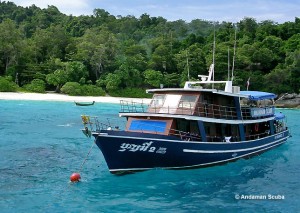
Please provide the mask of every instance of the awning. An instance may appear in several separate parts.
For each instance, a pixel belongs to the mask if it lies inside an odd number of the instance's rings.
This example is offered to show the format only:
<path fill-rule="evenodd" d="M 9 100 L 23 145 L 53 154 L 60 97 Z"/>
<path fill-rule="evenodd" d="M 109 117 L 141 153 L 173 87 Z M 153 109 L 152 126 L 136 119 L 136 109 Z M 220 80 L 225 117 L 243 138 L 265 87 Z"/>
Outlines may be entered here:
<path fill-rule="evenodd" d="M 281 113 L 275 113 L 275 120 L 281 120 L 285 118 L 285 115 L 284 114 L 280 112 Z"/>
<path fill-rule="evenodd" d="M 269 99 L 273 99 L 277 97 L 278 96 L 273 93 L 264 92 L 258 91 L 240 91 L 240 94 L 245 95 L 247 95 L 250 101 L 251 100 L 255 100 L 253 101 L 262 100 Z"/>

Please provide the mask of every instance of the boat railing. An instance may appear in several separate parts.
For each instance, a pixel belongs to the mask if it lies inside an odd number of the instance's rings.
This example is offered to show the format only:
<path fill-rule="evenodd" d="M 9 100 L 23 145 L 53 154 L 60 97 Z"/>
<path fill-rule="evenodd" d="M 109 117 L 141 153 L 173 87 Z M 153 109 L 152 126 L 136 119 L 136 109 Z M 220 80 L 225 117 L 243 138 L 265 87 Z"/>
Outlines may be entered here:
<path fill-rule="evenodd" d="M 102 130 L 118 130 L 125 129 L 126 123 L 125 121 L 121 122 L 120 119 L 116 119 L 106 118 L 105 121 L 100 121 L 100 118 L 97 116 L 95 116 L 81 115 L 83 126 L 84 124 L 84 127 L 93 132 L 96 131 L 96 132 Z"/>
<path fill-rule="evenodd" d="M 208 104 L 200 102 L 196 103 L 196 104 L 188 102 L 180 102 L 178 106 L 179 107 L 168 107 L 170 106 L 164 107 L 152 105 L 150 106 L 148 112 L 153 113 L 175 114 L 191 115 L 196 116 L 207 117 L 209 118 L 228 119 L 232 120 L 237 119 L 237 115 L 235 107 L 222 105 L 214 104 Z"/>
<path fill-rule="evenodd" d="M 128 101 L 121 100 L 120 102 L 121 108 L 120 113 L 143 113 L 147 112 L 152 113 L 175 114 L 193 115 L 198 116 L 214 118 L 237 119 L 235 107 L 219 105 L 215 104 L 207 104 L 199 102 L 197 103 L 183 102 L 181 101 L 177 107 L 164 106 L 152 104 L 150 105 L 143 103 Z"/>
<path fill-rule="evenodd" d="M 263 132 L 254 134 L 248 135 L 245 136 L 246 141 L 253 140 L 255 140 L 266 137 L 270 135 L 270 131 L 267 131 Z"/>
<path fill-rule="evenodd" d="M 223 136 L 207 136 L 206 138 L 208 143 L 209 142 L 237 142 L 241 141 L 241 138 L 238 136 L 231 136 L 227 137 Z"/>
<path fill-rule="evenodd" d="M 195 115 L 204 117 L 222 119 L 226 119 L 233 120 L 237 119 L 237 115 L 235 107 L 222 105 L 214 104 L 202 103 L 198 103 L 195 111 Z"/>
<path fill-rule="evenodd" d="M 142 102 L 136 102 L 132 101 L 120 100 L 121 111 L 119 112 L 146 112 L 146 111 L 148 107 L 148 105 Z"/>
<path fill-rule="evenodd" d="M 240 137 L 238 136 L 227 136 L 229 137 L 221 136 L 207 136 L 207 141 L 210 142 L 237 142 L 242 141 Z M 255 134 L 251 134 L 245 135 L 245 139 L 246 141 L 255 140 L 262 138 L 264 138 L 268 136 L 270 136 L 270 131 L 266 131 L 264 132 L 260 132 Z"/>
<path fill-rule="evenodd" d="M 102 121 L 96 116 L 90 116 L 82 115 L 82 120 L 86 131 L 96 132 L 100 132 L 102 130 L 107 130 L 116 131 L 125 130 L 126 125 L 124 120 L 124 125 L 120 126 L 120 119 L 106 119 L 106 121 Z M 167 135 L 174 136 L 182 140 L 187 141 L 203 141 L 199 133 L 189 132 L 170 128 L 165 131 Z M 206 138 L 206 142 L 238 142 L 242 141 L 240 137 L 236 135 L 231 136 L 227 136 L 207 135 Z M 139 129 L 138 125 L 133 132 L 148 133 L 162 135 L 162 132 L 158 129 L 162 128 L 160 126 L 150 125 L 141 125 Z M 245 134 L 245 141 L 255 140 L 269 136 L 270 136 L 270 132 L 268 129 L 267 131 L 255 133 L 256 134 Z M 285 130 L 287 128 L 277 129 L 276 133 L 280 132 Z M 151 131 L 147 130 L 151 128 Z"/>
<path fill-rule="evenodd" d="M 200 102 L 194 103 L 181 101 L 177 107 L 164 106 L 160 105 L 150 104 L 150 105 L 143 103 L 128 101 L 120 100 L 121 108 L 120 112 L 125 113 L 129 112 L 134 113 L 144 113 L 149 112 L 147 113 L 164 114 L 171 114 L 188 115 L 204 117 L 210 118 L 223 119 L 234 120 L 238 119 L 236 106 L 223 105 L 207 103 Z M 274 106 L 258 107 L 253 107 L 249 106 L 245 107 L 241 107 L 242 119 L 245 120 L 250 120 L 269 117 L 274 115 Z"/>

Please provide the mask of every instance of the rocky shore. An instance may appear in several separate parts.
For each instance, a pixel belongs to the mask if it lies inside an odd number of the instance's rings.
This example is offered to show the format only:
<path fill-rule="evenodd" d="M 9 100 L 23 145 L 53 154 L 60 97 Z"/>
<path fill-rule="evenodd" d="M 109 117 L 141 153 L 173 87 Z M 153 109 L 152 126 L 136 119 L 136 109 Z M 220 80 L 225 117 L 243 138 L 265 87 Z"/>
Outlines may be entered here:
<path fill-rule="evenodd" d="M 277 100 L 275 100 L 275 106 L 281 108 L 300 108 L 300 94 L 293 93 L 291 94 L 286 94 L 288 93 L 279 95 Z"/>

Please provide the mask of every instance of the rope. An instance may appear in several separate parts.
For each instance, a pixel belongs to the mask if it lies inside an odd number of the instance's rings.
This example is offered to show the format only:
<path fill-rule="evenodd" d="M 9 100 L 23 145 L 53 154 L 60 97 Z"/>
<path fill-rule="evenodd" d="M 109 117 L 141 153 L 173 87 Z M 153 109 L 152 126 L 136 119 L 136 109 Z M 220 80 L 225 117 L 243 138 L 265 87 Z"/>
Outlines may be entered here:
<path fill-rule="evenodd" d="M 96 139 L 95 139 L 92 145 L 89 150 L 89 151 L 81 165 L 79 170 L 79 174 L 82 170 L 84 165 L 87 160 L 88 157 L 91 152 L 92 149 L 96 143 Z"/>
<path fill-rule="evenodd" d="M 95 139 L 92 145 L 89 150 L 89 151 L 81 165 L 79 171 L 79 173 L 81 173 L 81 169 L 82 170 L 84 165 L 87 160 L 87 159 L 90 154 L 93 147 L 96 143 L 96 139 Z M 71 184 L 69 184 L 54 198 L 58 199 L 70 188 Z M 54 206 L 53 203 L 54 202 L 50 202 L 47 206 L 44 207 L 44 209 L 49 209 L 49 208 Z"/>

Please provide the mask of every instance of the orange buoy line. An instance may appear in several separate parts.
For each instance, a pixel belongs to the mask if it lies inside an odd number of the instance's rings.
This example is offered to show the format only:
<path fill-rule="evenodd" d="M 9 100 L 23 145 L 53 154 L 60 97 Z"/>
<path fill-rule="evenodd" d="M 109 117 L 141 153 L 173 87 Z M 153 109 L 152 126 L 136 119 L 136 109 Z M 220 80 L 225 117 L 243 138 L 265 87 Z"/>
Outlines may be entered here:
<path fill-rule="evenodd" d="M 79 182 L 81 178 L 81 177 L 80 173 L 83 167 L 83 166 L 87 160 L 88 157 L 91 152 L 92 149 L 95 144 L 95 140 L 90 148 L 88 153 L 81 165 L 79 171 L 80 172 L 77 172 L 73 173 L 70 177 L 70 181 L 73 182 Z"/>

